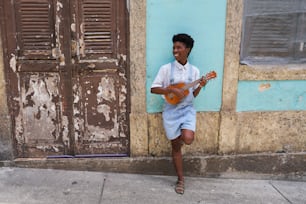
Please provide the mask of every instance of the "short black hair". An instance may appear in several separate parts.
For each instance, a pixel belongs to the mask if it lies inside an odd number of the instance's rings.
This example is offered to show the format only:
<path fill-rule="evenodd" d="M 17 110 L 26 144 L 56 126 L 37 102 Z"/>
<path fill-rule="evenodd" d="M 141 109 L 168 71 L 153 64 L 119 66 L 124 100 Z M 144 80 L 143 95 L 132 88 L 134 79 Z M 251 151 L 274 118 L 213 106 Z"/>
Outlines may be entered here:
<path fill-rule="evenodd" d="M 189 35 L 184 33 L 179 33 L 181 34 L 177 34 L 173 36 L 172 40 L 173 44 L 175 42 L 181 42 L 185 44 L 187 48 L 190 48 L 190 52 L 192 50 L 194 43 L 194 42 L 193 38 Z"/>

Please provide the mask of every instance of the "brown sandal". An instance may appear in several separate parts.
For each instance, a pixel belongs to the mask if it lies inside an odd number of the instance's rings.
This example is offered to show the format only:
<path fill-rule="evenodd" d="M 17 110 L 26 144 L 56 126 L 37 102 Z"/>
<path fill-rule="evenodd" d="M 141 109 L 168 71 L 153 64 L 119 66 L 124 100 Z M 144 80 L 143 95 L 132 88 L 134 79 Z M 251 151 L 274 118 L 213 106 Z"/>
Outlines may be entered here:
<path fill-rule="evenodd" d="M 175 192 L 179 194 L 184 194 L 184 181 L 182 180 L 178 180 L 175 187 Z"/>

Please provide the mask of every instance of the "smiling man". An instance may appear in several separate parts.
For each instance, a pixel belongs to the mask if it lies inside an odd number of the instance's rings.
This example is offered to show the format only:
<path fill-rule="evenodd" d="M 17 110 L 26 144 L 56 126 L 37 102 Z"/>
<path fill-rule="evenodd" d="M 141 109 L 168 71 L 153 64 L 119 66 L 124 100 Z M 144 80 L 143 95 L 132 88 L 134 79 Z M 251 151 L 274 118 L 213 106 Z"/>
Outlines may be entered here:
<path fill-rule="evenodd" d="M 175 58 L 175 61 L 161 66 L 159 71 L 151 87 L 151 93 L 163 95 L 166 100 L 163 109 L 163 123 L 167 138 L 171 141 L 172 151 L 172 156 L 178 179 L 175 188 L 176 193 L 180 194 L 184 194 L 184 185 L 183 166 L 181 149 L 184 144 L 189 145 L 193 142 L 196 126 L 196 112 L 193 106 L 193 100 L 199 93 L 201 89 L 206 84 L 206 80 L 203 76 L 197 83 L 192 83 L 200 78 L 199 69 L 188 62 L 188 57 L 193 47 L 194 41 L 190 35 L 182 33 L 184 34 L 180 34 L 174 35 L 172 39 L 173 45 L 173 54 Z M 187 84 L 191 84 L 190 87 L 183 86 Z"/>

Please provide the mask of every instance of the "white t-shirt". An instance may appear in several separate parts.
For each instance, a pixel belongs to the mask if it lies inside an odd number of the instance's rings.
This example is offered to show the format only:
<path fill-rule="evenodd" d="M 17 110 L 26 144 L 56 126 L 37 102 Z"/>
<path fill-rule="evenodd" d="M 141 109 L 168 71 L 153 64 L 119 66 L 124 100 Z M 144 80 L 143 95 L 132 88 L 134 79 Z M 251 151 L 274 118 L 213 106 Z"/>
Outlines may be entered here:
<path fill-rule="evenodd" d="M 173 79 L 174 79 L 173 83 L 171 84 L 174 84 L 182 82 L 186 82 L 190 83 L 188 81 L 190 74 L 189 68 L 190 69 L 192 69 L 191 76 L 191 82 L 192 82 L 200 78 L 200 73 L 198 68 L 192 65 L 188 62 L 184 65 L 180 64 L 178 61 L 174 61 Z M 160 67 L 159 71 L 154 80 L 152 84 L 151 88 L 160 87 L 167 87 L 170 85 L 171 71 L 171 62 Z M 193 87 L 193 90 L 197 88 L 198 84 Z"/>

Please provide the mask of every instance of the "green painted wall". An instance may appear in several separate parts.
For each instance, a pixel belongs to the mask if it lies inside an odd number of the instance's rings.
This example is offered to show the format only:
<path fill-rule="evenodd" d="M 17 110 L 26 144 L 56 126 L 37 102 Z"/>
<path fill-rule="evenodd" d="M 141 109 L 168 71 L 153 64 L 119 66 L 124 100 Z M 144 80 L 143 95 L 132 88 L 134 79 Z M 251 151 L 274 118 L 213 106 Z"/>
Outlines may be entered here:
<path fill-rule="evenodd" d="M 218 75 L 217 79 L 211 80 L 204 91 L 202 91 L 195 101 L 195 106 L 198 111 L 219 111 L 221 106 L 222 86 L 224 55 L 225 29 L 226 11 L 226 0 L 171 0 L 147 0 L 147 23 L 146 31 L 147 41 L 146 54 L 147 58 L 146 65 L 147 82 L 146 86 L 147 94 L 147 111 L 150 113 L 161 112 L 162 108 L 163 100 L 159 95 L 150 94 L 150 87 L 161 65 L 162 65 L 174 60 L 172 53 L 172 35 L 179 33 L 188 33 L 194 38 L 195 44 L 189 59 L 190 63 L 198 67 L 202 75 L 212 70 L 216 71 Z"/>

